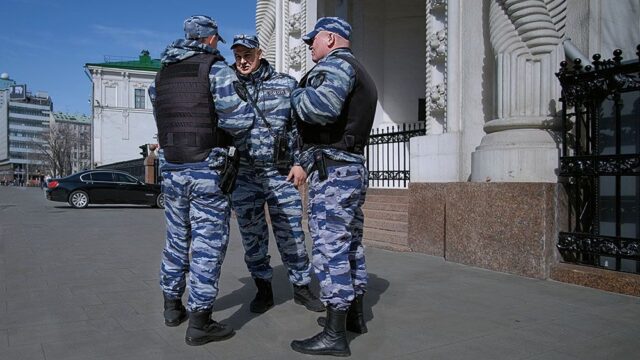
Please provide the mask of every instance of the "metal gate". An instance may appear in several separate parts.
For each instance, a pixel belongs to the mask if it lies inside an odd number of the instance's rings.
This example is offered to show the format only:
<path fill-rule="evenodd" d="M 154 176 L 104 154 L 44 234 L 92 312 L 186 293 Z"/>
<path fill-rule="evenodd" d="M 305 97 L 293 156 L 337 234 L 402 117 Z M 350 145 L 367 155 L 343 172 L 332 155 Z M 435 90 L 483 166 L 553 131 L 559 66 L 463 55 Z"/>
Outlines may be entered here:
<path fill-rule="evenodd" d="M 373 187 L 384 188 L 406 188 L 410 178 L 410 150 L 409 145 L 411 137 L 426 135 L 426 129 L 424 121 L 418 123 L 395 125 L 390 127 L 373 129 L 370 135 L 368 143 L 365 148 L 366 164 L 369 174 L 369 185 Z"/>
<path fill-rule="evenodd" d="M 560 232 L 557 246 L 564 261 L 632 273 L 640 273 L 640 44 L 637 55 L 630 61 L 622 61 L 622 51 L 616 50 L 612 59 L 602 60 L 599 54 L 594 55 L 592 64 L 585 66 L 578 60 L 571 64 L 563 62 L 558 77 L 562 86 L 562 115 L 563 119 L 562 142 L 562 153 L 560 161 L 560 175 L 567 191 L 569 203 L 569 232 Z"/>

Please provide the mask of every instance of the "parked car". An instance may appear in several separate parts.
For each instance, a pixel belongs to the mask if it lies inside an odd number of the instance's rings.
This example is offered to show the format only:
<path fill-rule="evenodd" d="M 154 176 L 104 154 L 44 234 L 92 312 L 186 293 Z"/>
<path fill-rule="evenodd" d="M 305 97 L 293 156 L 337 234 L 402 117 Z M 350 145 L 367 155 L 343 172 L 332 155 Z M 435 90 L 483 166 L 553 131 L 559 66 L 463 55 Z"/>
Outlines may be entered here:
<path fill-rule="evenodd" d="M 143 183 L 126 172 L 115 170 L 86 170 L 64 178 L 52 179 L 47 184 L 46 196 L 49 201 L 68 202 L 73 208 L 85 208 L 90 204 L 133 204 L 148 205 L 155 207 L 164 208 L 164 195 L 161 190 L 161 185 Z"/>

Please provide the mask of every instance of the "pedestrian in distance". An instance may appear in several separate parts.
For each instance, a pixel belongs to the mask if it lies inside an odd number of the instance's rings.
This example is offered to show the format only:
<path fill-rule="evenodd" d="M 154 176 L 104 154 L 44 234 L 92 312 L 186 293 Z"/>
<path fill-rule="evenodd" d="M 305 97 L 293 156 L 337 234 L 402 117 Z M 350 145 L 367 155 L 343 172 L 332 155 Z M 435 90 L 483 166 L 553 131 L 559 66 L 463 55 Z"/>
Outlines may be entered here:
<path fill-rule="evenodd" d="M 291 117 L 290 96 L 297 83 L 293 77 L 275 71 L 269 62 L 262 57 L 259 41 L 255 35 L 235 35 L 231 48 L 235 59 L 234 68 L 238 77 L 237 90 L 245 102 L 245 106 L 234 115 L 236 121 L 245 121 L 249 129 L 240 136 L 235 136 L 234 141 L 240 155 L 240 164 L 236 190 L 232 194 L 232 205 L 235 210 L 245 252 L 245 261 L 257 288 L 257 294 L 250 304 L 250 312 L 264 313 L 274 305 L 272 286 L 273 271 L 268 253 L 269 233 L 265 211 L 267 205 L 275 240 L 283 263 L 287 269 L 289 280 L 292 284 L 294 302 L 303 305 L 310 311 L 325 311 L 324 306 L 308 287 L 311 280 L 311 267 L 305 246 L 302 225 L 302 201 L 297 187 L 305 182 L 306 174 L 299 162 L 299 149 L 297 145 L 297 130 Z"/>
<path fill-rule="evenodd" d="M 184 20 L 185 39 L 176 40 L 166 48 L 162 55 L 162 67 L 149 91 L 158 131 L 159 161 L 163 179 L 162 186 L 165 197 L 165 212 L 167 236 L 161 262 L 160 283 L 164 299 L 164 317 L 166 326 L 177 326 L 189 319 L 185 340 L 188 345 L 200 345 L 229 338 L 235 333 L 231 327 L 211 319 L 213 305 L 218 293 L 218 282 L 228 243 L 230 210 L 229 197 L 234 171 L 234 151 L 230 135 L 234 131 L 226 126 L 228 115 L 242 102 L 235 93 L 232 83 L 238 78 L 217 49 L 218 42 L 223 40 L 218 31 L 217 23 L 209 16 L 195 15 Z M 186 309 L 181 299 L 187 288 L 188 277 L 188 299 Z"/>
<path fill-rule="evenodd" d="M 345 330 L 361 333 L 368 332 L 363 316 L 363 301 L 368 279 L 362 242 L 364 216 L 362 209 L 368 185 L 368 172 L 365 166 L 364 148 L 367 143 L 375 115 L 377 96 L 376 86 L 362 64 L 355 58 L 350 48 L 351 25 L 344 20 L 336 17 L 325 17 L 318 20 L 313 30 L 304 36 L 303 40 L 309 45 L 312 59 L 316 64 L 301 80 L 297 89 L 293 91 L 291 99 L 293 109 L 298 118 L 296 123 L 302 140 L 301 162 L 309 175 L 309 230 L 313 241 L 312 262 L 320 283 L 320 298 L 327 308 L 326 317 L 318 320 L 324 328 L 320 333 L 303 340 L 294 340 L 291 344 L 292 349 L 305 354 L 347 356 L 351 354 Z"/>

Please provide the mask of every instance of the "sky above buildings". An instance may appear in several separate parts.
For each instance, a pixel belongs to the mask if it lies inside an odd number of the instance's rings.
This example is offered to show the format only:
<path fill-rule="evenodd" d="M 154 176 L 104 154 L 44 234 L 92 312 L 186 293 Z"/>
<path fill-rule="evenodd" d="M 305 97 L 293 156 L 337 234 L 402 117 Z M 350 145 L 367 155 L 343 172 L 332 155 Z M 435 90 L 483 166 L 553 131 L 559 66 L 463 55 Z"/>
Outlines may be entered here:
<path fill-rule="evenodd" d="M 238 33 L 255 33 L 255 12 L 256 0 L 244 0 L 222 1 L 218 0 L 182 1 L 156 0 L 152 1 L 118 0 L 101 1 L 89 0 L 84 1 L 66 0 L 2 0 L 0 15 L 0 73 L 6 73 L 19 84 L 26 84 L 30 92 L 45 91 L 52 97 L 55 111 L 90 114 L 89 100 L 91 93 L 91 82 L 85 73 L 84 64 L 104 62 L 105 56 L 122 57 L 135 61 L 143 49 L 149 50 L 153 58 L 159 58 L 162 51 L 171 41 L 184 36 L 182 25 L 185 18 L 191 15 L 204 14 L 213 17 L 218 23 L 221 35 L 229 43 L 218 46 L 228 61 L 232 61 L 229 41 Z"/>

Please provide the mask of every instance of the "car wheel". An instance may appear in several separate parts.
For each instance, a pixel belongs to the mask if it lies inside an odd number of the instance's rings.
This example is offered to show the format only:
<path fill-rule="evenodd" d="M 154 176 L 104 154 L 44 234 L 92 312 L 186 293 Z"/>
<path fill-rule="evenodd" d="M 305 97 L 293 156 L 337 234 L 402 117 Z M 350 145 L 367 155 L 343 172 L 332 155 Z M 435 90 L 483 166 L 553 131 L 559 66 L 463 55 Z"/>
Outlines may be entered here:
<path fill-rule="evenodd" d="M 163 209 L 165 205 L 165 197 L 163 193 L 160 193 L 156 198 L 154 207 L 155 207 Z"/>
<path fill-rule="evenodd" d="M 87 193 L 83 191 L 79 190 L 78 190 L 71 193 L 68 200 L 70 205 L 75 208 L 85 208 L 87 207 L 89 203 L 89 199 Z"/>

